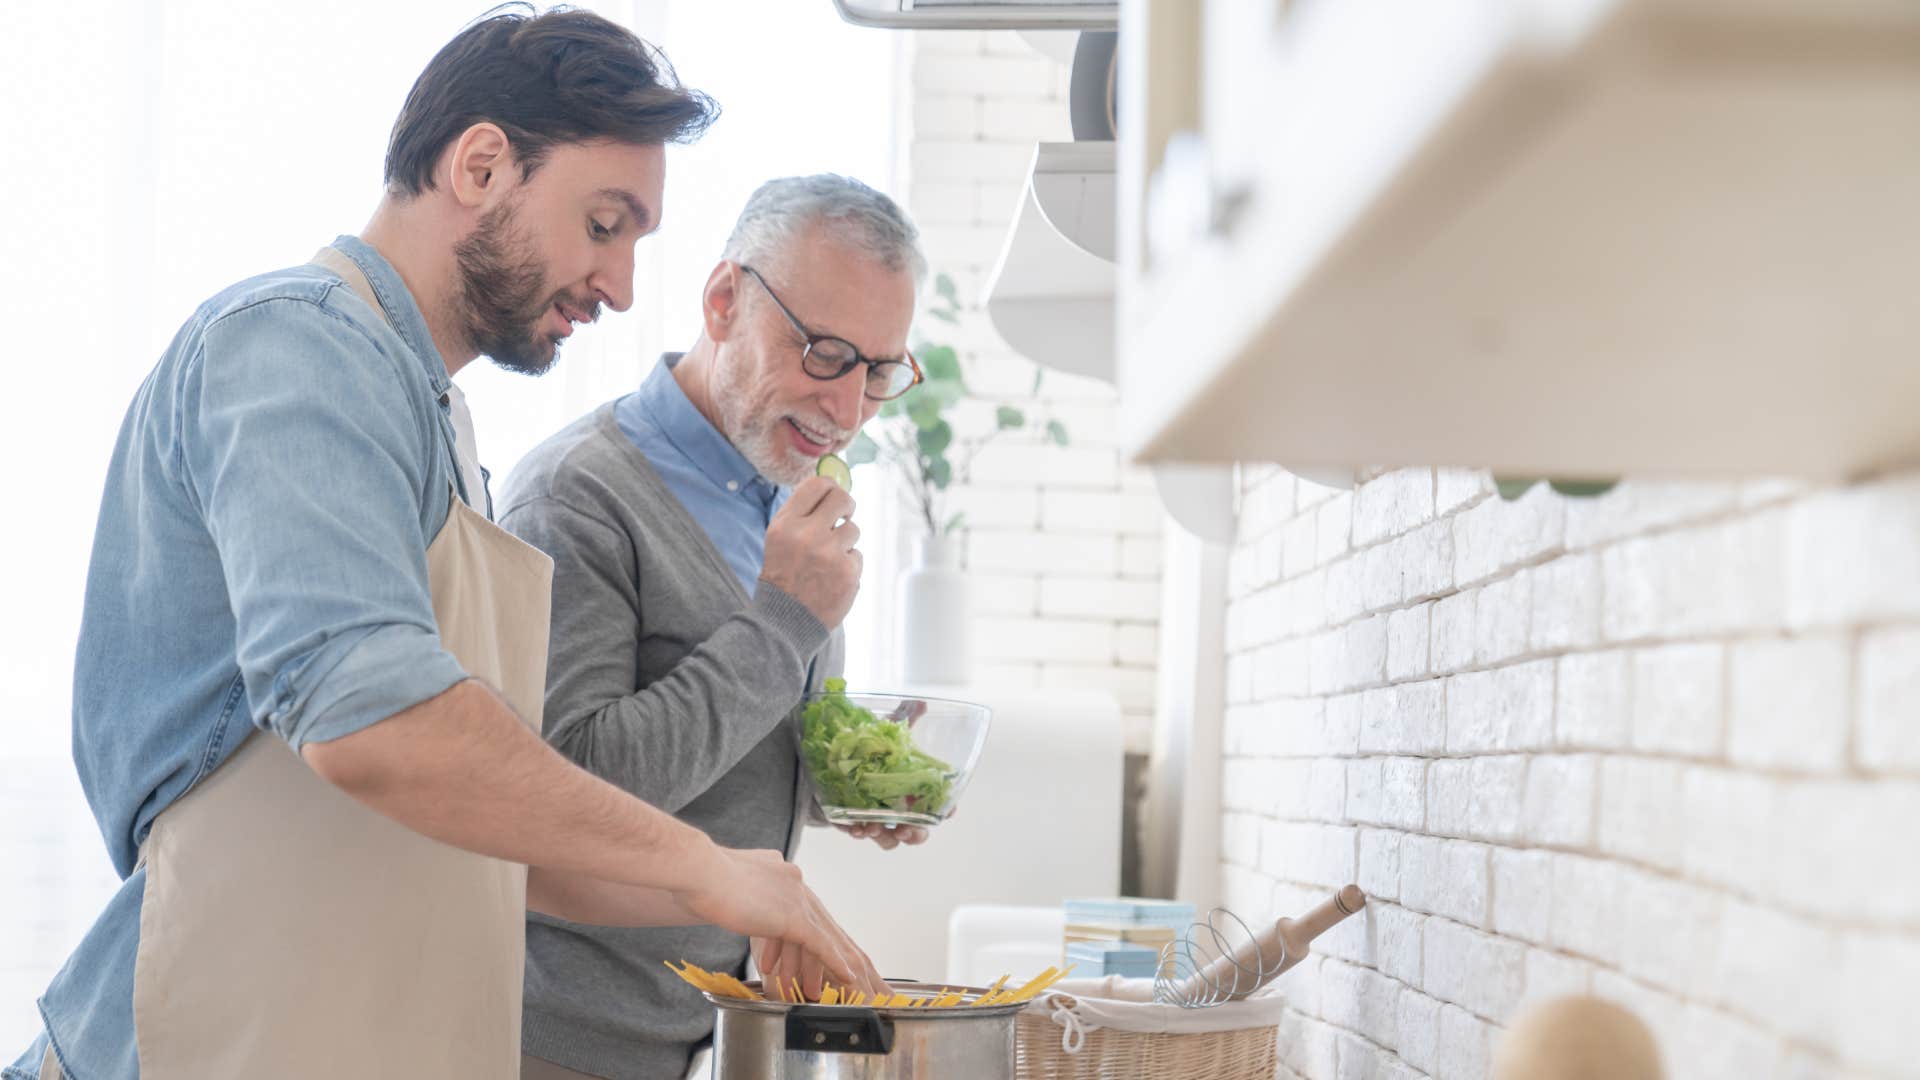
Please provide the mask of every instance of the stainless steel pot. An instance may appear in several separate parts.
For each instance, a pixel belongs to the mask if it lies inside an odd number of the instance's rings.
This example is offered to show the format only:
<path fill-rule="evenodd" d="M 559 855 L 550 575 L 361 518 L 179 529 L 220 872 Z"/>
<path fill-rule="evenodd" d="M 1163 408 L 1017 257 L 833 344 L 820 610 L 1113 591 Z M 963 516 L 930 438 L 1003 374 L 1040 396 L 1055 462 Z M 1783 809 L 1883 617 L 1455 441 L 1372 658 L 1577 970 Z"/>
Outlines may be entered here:
<path fill-rule="evenodd" d="M 707 996 L 718 1009 L 714 1040 L 714 1080 L 1015 1080 L 1015 1020 L 1024 1004 L 929 1009 L 802 1005 Z M 970 999 L 984 990 L 916 984 L 895 984 L 898 992 L 921 995 L 945 989 L 966 990 Z"/>

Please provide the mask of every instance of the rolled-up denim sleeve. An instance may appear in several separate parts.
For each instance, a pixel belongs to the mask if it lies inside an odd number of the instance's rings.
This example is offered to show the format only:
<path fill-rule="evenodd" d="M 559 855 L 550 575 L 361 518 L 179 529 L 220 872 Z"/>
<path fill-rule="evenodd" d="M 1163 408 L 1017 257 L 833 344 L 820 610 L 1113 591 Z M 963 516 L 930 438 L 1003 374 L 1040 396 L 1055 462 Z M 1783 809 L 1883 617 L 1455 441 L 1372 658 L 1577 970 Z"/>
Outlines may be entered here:
<path fill-rule="evenodd" d="M 255 723 L 297 747 L 348 735 L 445 691 L 467 675 L 440 642 L 429 590 L 422 502 L 430 474 L 433 432 L 417 417 L 395 361 L 366 332 L 336 313 L 304 299 L 275 299 L 225 315 L 208 328 L 200 361 L 183 395 L 180 464 L 219 555 L 236 627 L 236 651 Z"/>

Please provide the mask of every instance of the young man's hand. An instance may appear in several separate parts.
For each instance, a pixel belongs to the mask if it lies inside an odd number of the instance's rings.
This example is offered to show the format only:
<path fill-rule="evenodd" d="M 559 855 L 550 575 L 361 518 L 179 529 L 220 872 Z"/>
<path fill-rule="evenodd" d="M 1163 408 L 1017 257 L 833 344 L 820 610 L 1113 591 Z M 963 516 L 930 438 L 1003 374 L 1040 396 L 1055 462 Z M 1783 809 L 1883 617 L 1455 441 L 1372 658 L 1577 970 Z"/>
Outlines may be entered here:
<path fill-rule="evenodd" d="M 800 869 L 772 850 L 743 850 L 715 847 L 717 858 L 699 876 L 698 883 L 676 893 L 688 910 L 704 921 L 751 938 L 769 939 L 776 968 L 788 974 L 802 974 L 802 960 L 811 965 L 804 973 L 812 977 L 831 979 L 836 986 L 871 993 L 881 992 L 885 985 L 870 959 L 829 914 L 817 896 L 804 883 Z"/>

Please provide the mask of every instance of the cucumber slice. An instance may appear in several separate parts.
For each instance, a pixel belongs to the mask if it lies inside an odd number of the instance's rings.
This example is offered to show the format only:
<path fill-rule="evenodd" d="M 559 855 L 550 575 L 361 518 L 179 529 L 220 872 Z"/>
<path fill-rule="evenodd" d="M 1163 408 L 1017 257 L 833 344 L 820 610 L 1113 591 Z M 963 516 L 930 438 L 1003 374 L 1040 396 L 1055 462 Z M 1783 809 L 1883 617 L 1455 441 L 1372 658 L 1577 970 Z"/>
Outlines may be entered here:
<path fill-rule="evenodd" d="M 816 474 L 830 478 L 845 490 L 851 492 L 851 469 L 844 460 L 833 454 L 822 455 L 817 464 Z"/>

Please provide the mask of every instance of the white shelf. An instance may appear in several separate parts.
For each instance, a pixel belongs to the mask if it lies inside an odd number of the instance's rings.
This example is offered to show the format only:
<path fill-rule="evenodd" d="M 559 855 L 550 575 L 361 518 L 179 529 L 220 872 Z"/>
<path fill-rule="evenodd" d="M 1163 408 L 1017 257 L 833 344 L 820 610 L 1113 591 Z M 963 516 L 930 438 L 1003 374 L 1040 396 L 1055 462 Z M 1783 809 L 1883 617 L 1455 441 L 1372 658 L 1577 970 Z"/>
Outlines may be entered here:
<path fill-rule="evenodd" d="M 1245 167 L 1246 205 L 1228 226 L 1153 269 L 1139 269 L 1138 236 L 1124 240 L 1119 342 L 1123 436 L 1143 461 L 1275 460 L 1308 464 L 1453 464 L 1552 474 L 1843 475 L 1920 456 L 1920 4 L 1886 0 L 1468 0 L 1440 5 L 1345 0 L 1300 6 L 1264 42 L 1261 62 L 1192 66 L 1228 72 L 1232 85 L 1211 88 L 1208 118 L 1241 118 L 1216 139 L 1215 161 Z M 1122 156 L 1122 171 L 1155 163 L 1153 153 Z M 1195 88 L 1154 86 L 1150 98 Z"/>

